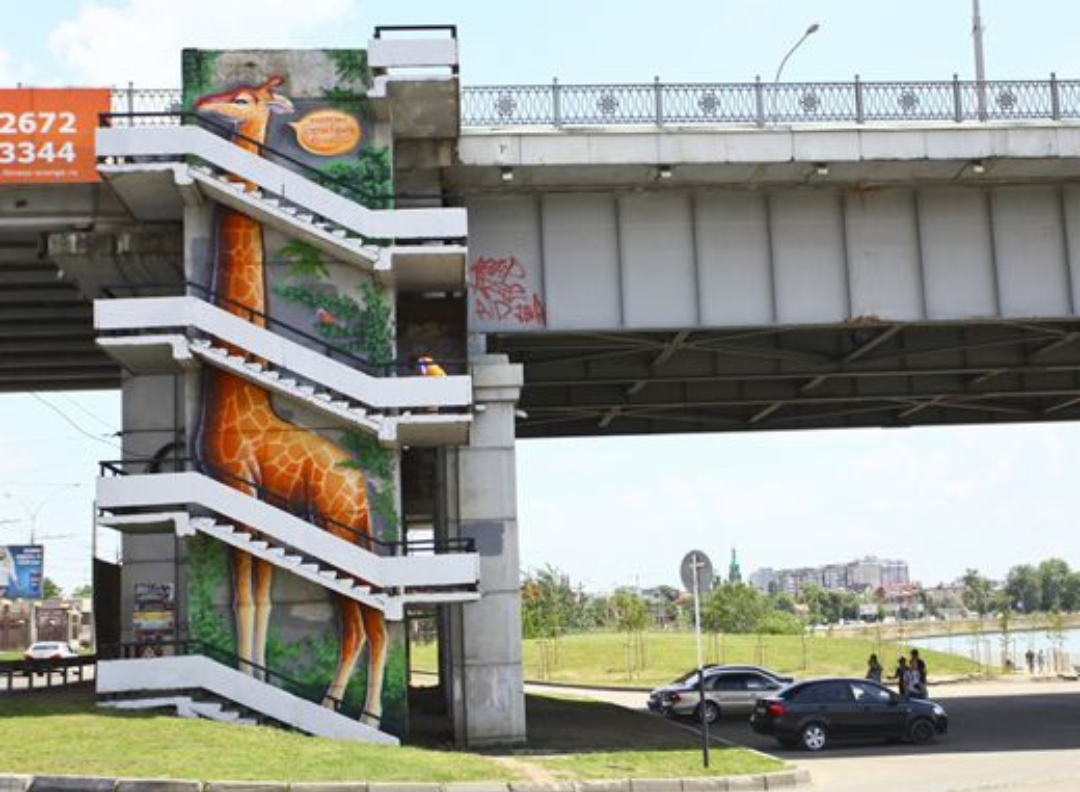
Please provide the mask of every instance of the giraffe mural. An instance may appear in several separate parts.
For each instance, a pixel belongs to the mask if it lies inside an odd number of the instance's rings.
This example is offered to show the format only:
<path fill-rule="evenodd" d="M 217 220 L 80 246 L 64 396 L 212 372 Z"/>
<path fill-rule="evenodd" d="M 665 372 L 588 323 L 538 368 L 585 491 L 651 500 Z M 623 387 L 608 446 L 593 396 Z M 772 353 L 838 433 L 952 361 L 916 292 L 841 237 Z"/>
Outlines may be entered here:
<path fill-rule="evenodd" d="M 280 418 L 267 391 L 236 376 L 210 368 L 204 374 L 204 392 L 196 442 L 202 462 L 210 474 L 237 489 L 287 503 L 292 509 L 329 518 L 323 526 L 343 539 L 363 545 L 373 534 L 366 475 L 353 464 L 353 457 L 326 438 Z M 215 222 L 213 287 L 219 307 L 263 327 L 267 311 L 264 233 L 259 222 L 232 210 L 220 208 Z M 339 648 L 336 669 L 327 686 L 323 704 L 344 700 L 347 686 L 366 647 L 367 651 L 366 688 L 363 719 L 376 725 L 382 713 L 382 693 L 388 641 L 387 629 L 382 612 L 348 598 L 334 595 L 339 624 Z M 267 644 L 272 612 L 273 566 L 242 551 L 232 552 L 232 602 L 238 655 L 254 676 L 266 665 Z M 260 155 L 272 113 L 292 114 L 294 104 L 279 91 L 285 80 L 276 75 L 259 84 L 242 84 L 225 91 L 203 95 L 192 104 L 198 114 L 230 124 L 238 135 L 235 144 Z"/>

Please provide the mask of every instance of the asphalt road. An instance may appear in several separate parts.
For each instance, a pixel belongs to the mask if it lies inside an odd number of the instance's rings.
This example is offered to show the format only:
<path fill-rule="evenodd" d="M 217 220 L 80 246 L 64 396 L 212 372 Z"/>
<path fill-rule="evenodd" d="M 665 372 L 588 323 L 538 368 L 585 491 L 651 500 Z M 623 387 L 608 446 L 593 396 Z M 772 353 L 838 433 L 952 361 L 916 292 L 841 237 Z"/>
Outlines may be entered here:
<path fill-rule="evenodd" d="M 742 718 L 722 723 L 715 733 L 721 739 L 782 758 L 810 771 L 814 789 L 823 792 L 861 792 L 878 789 L 890 792 L 969 792 L 987 790 L 1015 792 L 1080 792 L 1080 682 L 1045 682 L 1013 681 L 942 686 L 932 689 L 932 696 L 946 707 L 950 718 L 950 732 L 926 747 L 901 744 L 864 744 L 829 747 L 819 755 L 780 748 L 774 739 L 754 734 Z M 639 693 L 607 692 L 565 689 L 575 694 L 588 696 L 635 709 L 642 709 L 645 697 Z M 694 728 L 685 722 L 681 728 Z"/>

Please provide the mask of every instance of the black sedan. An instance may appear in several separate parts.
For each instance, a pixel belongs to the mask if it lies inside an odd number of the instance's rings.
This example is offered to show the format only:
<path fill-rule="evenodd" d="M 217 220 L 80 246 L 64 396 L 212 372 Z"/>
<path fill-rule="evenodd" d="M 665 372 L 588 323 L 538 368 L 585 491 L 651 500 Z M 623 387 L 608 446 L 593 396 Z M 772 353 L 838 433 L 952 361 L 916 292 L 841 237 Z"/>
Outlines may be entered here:
<path fill-rule="evenodd" d="M 884 739 L 902 739 L 918 744 L 926 743 L 947 731 L 948 721 L 946 711 L 936 702 L 902 698 L 881 684 L 862 679 L 829 678 L 800 682 L 756 703 L 750 722 L 754 732 L 774 736 L 785 747 L 801 746 L 810 751 L 819 751 L 833 740 Z"/>

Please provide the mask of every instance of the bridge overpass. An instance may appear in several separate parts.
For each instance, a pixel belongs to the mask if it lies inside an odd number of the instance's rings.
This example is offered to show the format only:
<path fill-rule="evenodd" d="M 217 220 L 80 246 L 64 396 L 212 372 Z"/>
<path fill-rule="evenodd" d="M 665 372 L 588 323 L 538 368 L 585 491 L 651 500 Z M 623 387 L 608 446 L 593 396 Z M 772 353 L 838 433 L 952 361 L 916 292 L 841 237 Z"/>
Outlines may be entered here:
<path fill-rule="evenodd" d="M 268 149 L 259 156 L 224 145 L 206 129 L 181 125 L 179 92 L 115 92 L 113 127 L 98 131 L 97 167 L 106 180 L 83 186 L 0 184 L 0 390 L 124 387 L 126 461 L 113 464 L 99 491 L 105 523 L 125 532 L 138 572 L 180 576 L 175 539 L 221 542 L 394 619 L 417 602 L 439 609 L 443 677 L 458 739 L 471 744 L 520 741 L 524 737 L 513 442 L 520 437 L 1068 420 L 1080 406 L 1080 191 L 1080 82 L 894 83 L 490 87 L 458 90 L 455 68 L 433 82 L 379 75 L 371 88 L 374 128 L 393 141 L 395 209 L 366 210 L 307 182 L 318 177 Z M 302 424 L 361 431 L 391 450 L 383 476 L 400 476 L 405 555 L 409 526 L 429 527 L 458 556 L 396 559 L 334 543 L 245 480 L 246 494 L 177 451 L 196 445 L 202 370 L 221 371 L 262 388 Z M 298 238 L 335 258 L 334 282 L 385 286 L 395 301 L 399 355 L 419 337 L 461 352 L 456 377 L 388 383 L 375 371 L 350 371 L 333 358 L 342 351 L 285 326 L 272 309 L 241 308 L 267 325 L 239 321 L 206 283 L 213 213 L 222 207 L 256 219 L 277 237 Z M 375 64 L 409 54 L 377 45 Z M 220 521 L 258 525 L 263 542 Z M 434 48 L 443 65 L 457 63 L 444 42 Z"/>

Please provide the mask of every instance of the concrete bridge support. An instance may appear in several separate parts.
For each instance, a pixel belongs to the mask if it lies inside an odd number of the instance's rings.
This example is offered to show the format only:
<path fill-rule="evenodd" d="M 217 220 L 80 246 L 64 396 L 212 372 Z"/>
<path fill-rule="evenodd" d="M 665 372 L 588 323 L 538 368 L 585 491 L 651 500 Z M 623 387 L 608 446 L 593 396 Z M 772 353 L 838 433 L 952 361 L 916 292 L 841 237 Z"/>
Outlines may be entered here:
<path fill-rule="evenodd" d="M 483 355 L 470 360 L 470 372 L 473 377 L 476 413 L 469 446 L 448 449 L 441 455 L 446 534 L 474 539 L 481 558 L 480 601 L 448 607 L 443 620 L 442 678 L 445 686 L 457 744 L 471 747 L 524 743 L 526 734 L 522 663 L 518 528 L 516 510 L 515 445 L 515 411 L 523 380 L 522 368 L 501 355 Z"/>

